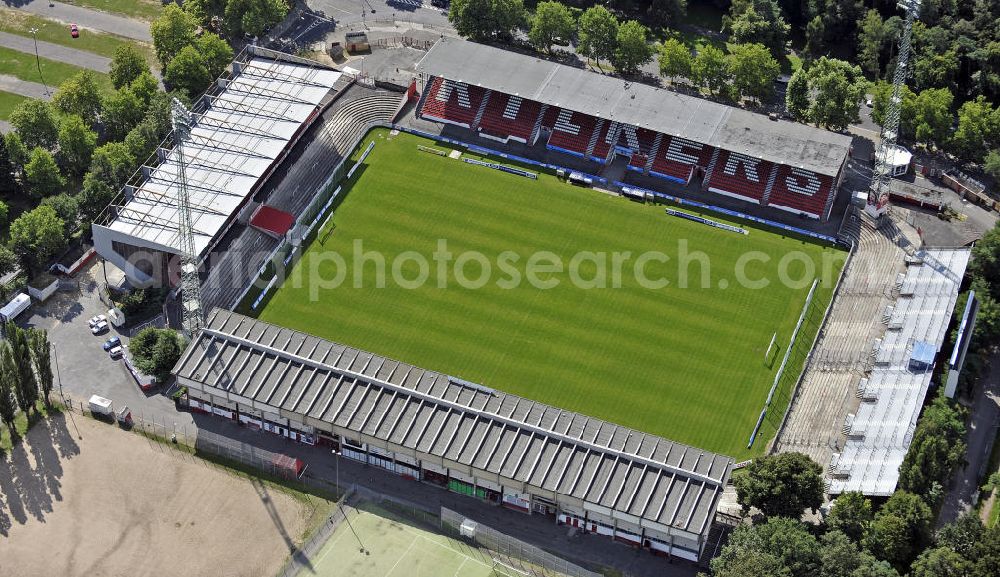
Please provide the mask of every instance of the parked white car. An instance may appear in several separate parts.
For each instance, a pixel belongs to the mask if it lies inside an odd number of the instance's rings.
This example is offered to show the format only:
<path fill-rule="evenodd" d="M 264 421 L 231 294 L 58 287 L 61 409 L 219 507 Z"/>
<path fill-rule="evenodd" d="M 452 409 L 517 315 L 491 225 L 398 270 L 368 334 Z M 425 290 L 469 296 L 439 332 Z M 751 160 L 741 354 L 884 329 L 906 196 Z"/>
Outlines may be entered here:
<path fill-rule="evenodd" d="M 105 324 L 107 319 L 105 315 L 98 315 L 88 320 L 88 326 L 92 329 L 100 323 L 105 322 Z"/>
<path fill-rule="evenodd" d="M 109 326 L 107 320 L 101 320 L 95 324 L 91 326 L 91 330 L 92 334 L 97 335 L 101 334 L 107 331 Z"/>

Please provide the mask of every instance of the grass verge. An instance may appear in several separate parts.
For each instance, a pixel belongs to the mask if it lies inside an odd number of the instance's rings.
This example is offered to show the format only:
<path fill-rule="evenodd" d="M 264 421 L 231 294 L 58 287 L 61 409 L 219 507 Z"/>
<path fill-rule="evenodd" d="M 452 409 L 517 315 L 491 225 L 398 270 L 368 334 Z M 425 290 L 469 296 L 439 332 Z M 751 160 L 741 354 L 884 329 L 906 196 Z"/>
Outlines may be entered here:
<path fill-rule="evenodd" d="M 0 92 L 0 120 L 7 120 L 14 108 L 29 98 L 23 96 L 7 92 Z"/>
<path fill-rule="evenodd" d="M 139 52 L 143 54 L 151 65 L 156 61 L 150 45 L 129 39 L 81 27 L 80 36 L 75 39 L 71 37 L 68 25 L 58 21 L 48 19 L 38 15 L 12 9 L 0 8 L 0 31 L 27 37 L 31 37 L 30 30 L 36 28 L 38 40 L 61 45 L 89 52 L 111 58 L 118 47 L 124 44 L 132 44 Z"/>
<path fill-rule="evenodd" d="M 66 3 L 86 8 L 91 8 L 97 10 L 150 21 L 158 17 L 162 10 L 162 3 L 150 0 L 61 0 Z"/>
<path fill-rule="evenodd" d="M 0 47 L 0 72 L 13 76 L 22 80 L 39 83 L 40 79 L 34 56 L 8 48 Z M 53 92 L 65 81 L 85 69 L 61 62 L 41 58 L 39 61 L 45 82 Z M 102 89 L 111 90 L 112 86 L 109 76 L 103 73 L 93 72 L 95 78 L 98 84 Z"/>
<path fill-rule="evenodd" d="M 24 413 L 20 412 L 16 415 L 14 422 L 14 427 L 17 439 L 23 438 L 27 431 L 38 422 L 46 417 L 51 413 L 61 412 L 63 408 L 53 401 L 52 407 L 46 408 L 42 401 L 38 401 L 35 406 L 36 410 L 29 419 Z M 12 449 L 13 443 L 13 439 L 8 428 L 0 423 L 0 454 L 7 453 Z"/>

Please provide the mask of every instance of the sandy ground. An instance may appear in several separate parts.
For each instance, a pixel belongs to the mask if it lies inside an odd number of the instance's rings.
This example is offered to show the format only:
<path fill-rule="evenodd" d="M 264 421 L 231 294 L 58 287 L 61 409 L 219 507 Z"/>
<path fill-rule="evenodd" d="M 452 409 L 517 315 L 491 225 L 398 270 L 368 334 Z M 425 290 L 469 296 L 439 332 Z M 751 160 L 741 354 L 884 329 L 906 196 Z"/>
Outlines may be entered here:
<path fill-rule="evenodd" d="M 76 414 L 41 422 L 29 432 L 27 441 L 0 460 L 0 574 L 25 577 L 76 576 L 110 577 L 115 576 L 273 576 L 284 563 L 292 543 L 300 543 L 310 512 L 309 506 L 274 488 L 229 474 L 216 467 L 110 425 Z"/>

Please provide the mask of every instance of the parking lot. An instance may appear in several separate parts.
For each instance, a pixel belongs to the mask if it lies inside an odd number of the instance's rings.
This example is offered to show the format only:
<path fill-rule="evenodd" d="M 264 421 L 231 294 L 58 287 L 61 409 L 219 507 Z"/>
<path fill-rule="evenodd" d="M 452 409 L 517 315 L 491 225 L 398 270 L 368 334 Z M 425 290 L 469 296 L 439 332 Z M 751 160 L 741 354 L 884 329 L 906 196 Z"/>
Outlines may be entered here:
<path fill-rule="evenodd" d="M 133 409 L 133 414 L 141 419 L 194 430 L 190 413 L 176 411 L 172 400 L 164 395 L 163 387 L 155 387 L 147 393 L 142 391 L 122 361 L 112 359 L 100 346 L 109 338 L 118 334 L 113 327 L 98 336 L 92 334 L 87 321 L 96 315 L 107 314 L 107 308 L 98 297 L 99 286 L 105 281 L 103 267 L 99 260 L 76 275 L 75 280 L 79 281 L 79 291 L 58 291 L 43 304 L 35 304 L 17 319 L 19 325 L 46 329 L 55 348 L 54 358 L 57 369 L 55 395 L 62 391 L 76 403 L 85 402 L 91 395 L 96 394 L 114 401 L 116 406 L 126 404 Z M 127 352 L 128 338 L 122 337 Z"/>

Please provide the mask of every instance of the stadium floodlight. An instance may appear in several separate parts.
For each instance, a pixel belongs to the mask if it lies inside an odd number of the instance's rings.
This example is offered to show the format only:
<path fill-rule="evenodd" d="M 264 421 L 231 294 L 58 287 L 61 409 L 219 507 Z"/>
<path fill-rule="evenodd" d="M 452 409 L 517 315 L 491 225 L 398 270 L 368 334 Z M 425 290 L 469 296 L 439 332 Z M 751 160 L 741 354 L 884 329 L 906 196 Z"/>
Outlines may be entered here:
<path fill-rule="evenodd" d="M 896 68 L 893 79 L 893 92 L 887 108 L 880 136 L 881 140 L 875 156 L 875 165 L 867 202 L 866 210 L 872 217 L 879 217 L 887 212 L 893 167 L 891 160 L 894 156 L 899 128 L 903 86 L 909 73 L 909 59 L 911 51 L 912 27 L 920 11 L 921 0 L 900 0 L 897 5 L 905 14 L 905 21 L 901 36 Z"/>
<path fill-rule="evenodd" d="M 177 188 L 178 236 L 180 255 L 183 330 L 190 339 L 202 328 L 203 319 L 200 280 L 198 270 L 198 254 L 195 244 L 190 202 L 186 171 L 186 161 L 183 144 L 191 138 L 191 128 L 195 121 L 190 111 L 178 100 L 173 98 L 171 105 L 177 163 Z"/>

